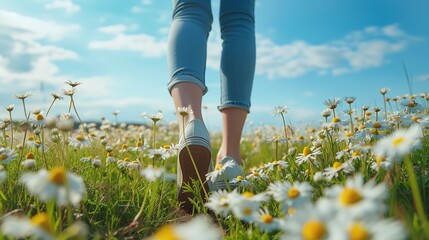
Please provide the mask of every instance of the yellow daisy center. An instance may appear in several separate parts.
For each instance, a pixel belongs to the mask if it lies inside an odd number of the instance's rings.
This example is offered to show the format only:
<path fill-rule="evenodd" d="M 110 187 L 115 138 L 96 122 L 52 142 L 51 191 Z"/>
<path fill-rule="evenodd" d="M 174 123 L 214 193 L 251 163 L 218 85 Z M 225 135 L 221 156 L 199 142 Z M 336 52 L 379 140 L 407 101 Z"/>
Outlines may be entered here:
<path fill-rule="evenodd" d="M 352 188 L 347 188 L 346 186 L 340 195 L 340 201 L 343 205 L 347 206 L 352 205 L 362 200 L 362 197 L 360 193 L 356 190 Z"/>
<path fill-rule="evenodd" d="M 402 136 L 395 138 L 392 142 L 393 146 L 395 147 L 401 144 L 405 141 L 405 138 Z"/>
<path fill-rule="evenodd" d="M 421 119 L 422 118 L 418 116 L 414 116 L 410 119 L 413 121 L 417 121 Z"/>
<path fill-rule="evenodd" d="M 361 153 L 358 151 L 354 151 L 352 154 L 352 156 L 356 157 L 361 156 Z"/>
<path fill-rule="evenodd" d="M 293 199 L 297 198 L 300 194 L 300 192 L 297 188 L 293 187 L 289 189 L 288 192 L 288 197 L 292 199 Z"/>
<path fill-rule="evenodd" d="M 221 170 L 223 166 L 222 164 L 218 164 L 215 169 L 217 171 Z"/>
<path fill-rule="evenodd" d="M 260 177 L 260 174 L 257 172 L 253 172 L 253 175 L 257 177 Z"/>
<path fill-rule="evenodd" d="M 262 215 L 261 218 L 260 218 L 263 223 L 267 224 L 271 224 L 273 221 L 273 217 L 269 214 L 264 214 L 266 215 Z"/>
<path fill-rule="evenodd" d="M 376 159 L 375 158 L 377 164 L 379 164 L 387 160 L 386 159 L 384 156 L 377 156 Z"/>
<path fill-rule="evenodd" d="M 311 149 L 308 147 L 304 147 L 303 152 L 303 156 L 307 156 L 312 153 Z"/>
<path fill-rule="evenodd" d="M 171 148 L 170 145 L 164 145 L 163 148 L 166 149 L 170 149 Z"/>
<path fill-rule="evenodd" d="M 143 142 L 141 141 L 137 141 L 136 143 L 136 147 L 141 147 L 143 144 Z"/>
<path fill-rule="evenodd" d="M 369 233 L 365 227 L 358 223 L 353 223 L 348 229 L 349 239 L 352 240 L 366 240 L 370 239 Z"/>
<path fill-rule="evenodd" d="M 244 208 L 243 210 L 243 214 L 247 216 L 251 215 L 253 212 L 253 210 L 252 209 L 247 207 L 248 208 Z"/>
<path fill-rule="evenodd" d="M 351 132 L 348 132 L 344 135 L 347 137 L 352 137 L 355 135 Z"/>
<path fill-rule="evenodd" d="M 301 232 L 304 240 L 316 240 L 323 239 L 323 238 L 326 234 L 326 229 L 325 225 L 321 222 L 317 220 L 311 220 L 307 222 L 306 222 L 302 228 Z"/>
<path fill-rule="evenodd" d="M 30 152 L 26 155 L 26 159 L 34 159 L 34 154 L 31 152 Z"/>
<path fill-rule="evenodd" d="M 371 116 L 371 112 L 365 112 L 365 116 Z"/>
<path fill-rule="evenodd" d="M 304 136 L 300 135 L 298 137 L 299 140 L 304 140 Z"/>
<path fill-rule="evenodd" d="M 78 135 L 74 138 L 79 141 L 84 141 L 85 140 L 84 136 L 80 135 Z"/>
<path fill-rule="evenodd" d="M 373 128 L 381 128 L 382 127 L 381 123 L 377 122 L 373 124 Z"/>
<path fill-rule="evenodd" d="M 407 106 L 408 107 L 412 108 L 413 107 L 417 106 L 417 103 L 413 101 L 412 101 L 408 103 Z"/>
<path fill-rule="evenodd" d="M 49 180 L 54 183 L 58 185 L 64 185 L 66 181 L 66 171 L 64 167 L 56 167 L 52 169 L 51 169 L 49 173 Z"/>
<path fill-rule="evenodd" d="M 128 157 L 126 157 L 126 159 L 125 157 L 123 161 L 126 162 L 131 162 L 131 159 Z"/>
<path fill-rule="evenodd" d="M 34 141 L 34 137 L 33 136 L 29 136 L 28 139 L 30 141 Z"/>
<path fill-rule="evenodd" d="M 358 129 L 362 130 L 366 128 L 366 126 L 362 125 L 358 127 L 360 128 Z"/>
<path fill-rule="evenodd" d="M 244 177 L 242 176 L 238 176 L 235 178 L 239 181 L 245 180 L 244 179 Z"/>
<path fill-rule="evenodd" d="M 112 157 L 113 155 L 113 153 L 112 152 L 108 152 L 107 155 L 107 157 Z"/>
<path fill-rule="evenodd" d="M 92 133 L 89 133 L 88 136 L 93 138 L 96 137 L 96 134 Z"/>
<path fill-rule="evenodd" d="M 153 239 L 160 240 L 180 240 L 179 236 L 175 233 L 173 225 L 168 224 L 170 225 L 165 225 L 163 226 L 154 234 Z"/>
<path fill-rule="evenodd" d="M 341 122 L 340 118 L 332 118 L 331 122 L 332 121 L 334 123 Z"/>
<path fill-rule="evenodd" d="M 336 169 L 340 168 L 342 164 L 339 162 L 334 162 L 333 167 L 335 169 Z"/>
<path fill-rule="evenodd" d="M 126 144 L 122 144 L 121 149 L 124 150 L 128 148 L 128 145 Z"/>
<path fill-rule="evenodd" d="M 42 212 L 37 214 L 30 219 L 31 224 L 41 228 L 47 232 L 50 233 L 52 232 L 51 223 L 48 214 L 44 213 L 46 212 Z"/>
<path fill-rule="evenodd" d="M 8 157 L 8 155 L 4 153 L 1 153 L 0 156 L 0 160 L 6 160 Z"/>
<path fill-rule="evenodd" d="M 246 197 L 247 198 L 251 198 L 255 195 L 252 193 L 247 191 L 243 193 L 242 196 Z"/>
<path fill-rule="evenodd" d="M 39 114 L 37 114 L 35 118 L 36 118 L 37 121 L 40 121 L 44 119 L 43 114 L 42 116 L 39 112 Z"/>

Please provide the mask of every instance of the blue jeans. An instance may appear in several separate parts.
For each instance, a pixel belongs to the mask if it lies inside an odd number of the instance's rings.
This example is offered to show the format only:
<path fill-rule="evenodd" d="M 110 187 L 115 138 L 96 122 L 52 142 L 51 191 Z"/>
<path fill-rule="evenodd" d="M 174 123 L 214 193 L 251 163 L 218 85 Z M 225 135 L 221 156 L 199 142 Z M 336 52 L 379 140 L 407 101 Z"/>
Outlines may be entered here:
<path fill-rule="evenodd" d="M 221 110 L 228 107 L 236 107 L 241 108 L 249 112 L 251 103 L 250 100 L 255 69 L 256 49 L 255 43 L 254 12 L 254 8 L 255 0 L 221 0 L 219 19 L 222 41 L 223 39 L 220 67 L 221 91 L 221 104 L 218 108 Z M 207 41 L 213 19 L 210 0 L 173 0 L 174 4 L 173 18 L 169 37 L 168 50 L 168 61 L 170 73 L 170 80 L 168 84 L 168 89 L 170 93 L 173 86 L 178 83 L 185 82 L 191 82 L 201 87 L 204 94 L 208 91 L 205 82 L 205 76 L 207 49 Z"/>

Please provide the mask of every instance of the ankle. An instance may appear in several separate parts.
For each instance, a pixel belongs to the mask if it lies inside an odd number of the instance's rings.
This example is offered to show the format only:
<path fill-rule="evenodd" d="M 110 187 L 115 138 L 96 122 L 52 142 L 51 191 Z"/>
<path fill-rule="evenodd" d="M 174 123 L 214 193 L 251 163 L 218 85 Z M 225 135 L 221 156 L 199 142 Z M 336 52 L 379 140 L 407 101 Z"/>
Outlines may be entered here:
<path fill-rule="evenodd" d="M 228 156 L 233 158 L 238 165 L 243 166 L 243 163 L 241 157 L 239 153 L 229 153 L 229 154 L 221 152 L 218 152 L 216 159 L 216 164 L 219 164 L 222 160 L 224 158 Z"/>

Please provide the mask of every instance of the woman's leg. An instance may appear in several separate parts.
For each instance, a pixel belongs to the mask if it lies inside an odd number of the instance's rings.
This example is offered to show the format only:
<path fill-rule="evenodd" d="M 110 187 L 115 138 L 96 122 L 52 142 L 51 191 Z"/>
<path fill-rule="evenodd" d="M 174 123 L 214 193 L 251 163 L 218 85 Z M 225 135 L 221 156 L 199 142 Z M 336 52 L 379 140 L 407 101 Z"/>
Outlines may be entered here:
<path fill-rule="evenodd" d="M 221 0 L 220 17 L 221 36 L 223 40 L 223 47 L 221 61 L 221 104 L 218 109 L 222 112 L 223 130 L 223 136 L 222 144 L 218 153 L 217 162 L 226 156 L 231 156 L 241 165 L 240 148 L 240 140 L 244 124 L 251 105 L 250 100 L 255 69 L 256 53 L 254 18 L 254 0 Z"/>
<path fill-rule="evenodd" d="M 191 185 L 195 181 L 205 182 L 211 158 L 209 135 L 202 121 L 201 108 L 202 97 L 207 90 L 204 79 L 205 73 L 207 45 L 207 39 L 211 28 L 212 18 L 210 0 L 175 0 L 174 5 L 173 20 L 169 37 L 168 60 L 170 71 L 170 80 L 168 87 L 176 108 L 185 106 L 190 108 L 193 113 L 186 118 L 183 124 L 181 115 L 177 112 L 177 114 L 182 135 L 180 149 L 178 156 L 178 200 L 181 207 L 187 212 L 192 213 L 194 208 L 191 199 L 196 200 L 194 195 L 184 189 L 184 185 Z M 199 190 L 202 197 L 207 196 L 208 188 L 207 182 L 203 186 L 202 182 Z M 184 130 L 182 126 L 188 126 Z"/>

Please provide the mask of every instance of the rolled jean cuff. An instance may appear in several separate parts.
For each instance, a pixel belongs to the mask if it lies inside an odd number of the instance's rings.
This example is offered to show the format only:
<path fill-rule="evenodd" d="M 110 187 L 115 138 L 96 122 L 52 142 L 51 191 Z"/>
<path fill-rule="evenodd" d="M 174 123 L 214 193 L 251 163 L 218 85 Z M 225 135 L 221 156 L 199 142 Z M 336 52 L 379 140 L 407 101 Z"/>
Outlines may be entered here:
<path fill-rule="evenodd" d="M 250 104 L 242 103 L 244 102 L 233 101 L 229 101 L 222 104 L 223 105 L 218 106 L 218 110 L 221 111 L 226 108 L 239 108 L 244 110 L 248 112 L 246 113 L 250 113 Z"/>
<path fill-rule="evenodd" d="M 203 91 L 203 95 L 205 95 L 207 93 L 208 89 L 202 81 L 195 77 L 191 75 L 182 75 L 174 77 L 173 77 L 169 83 L 168 83 L 167 87 L 170 94 L 171 96 L 171 91 L 174 85 L 185 82 L 192 83 L 198 85 Z"/>

